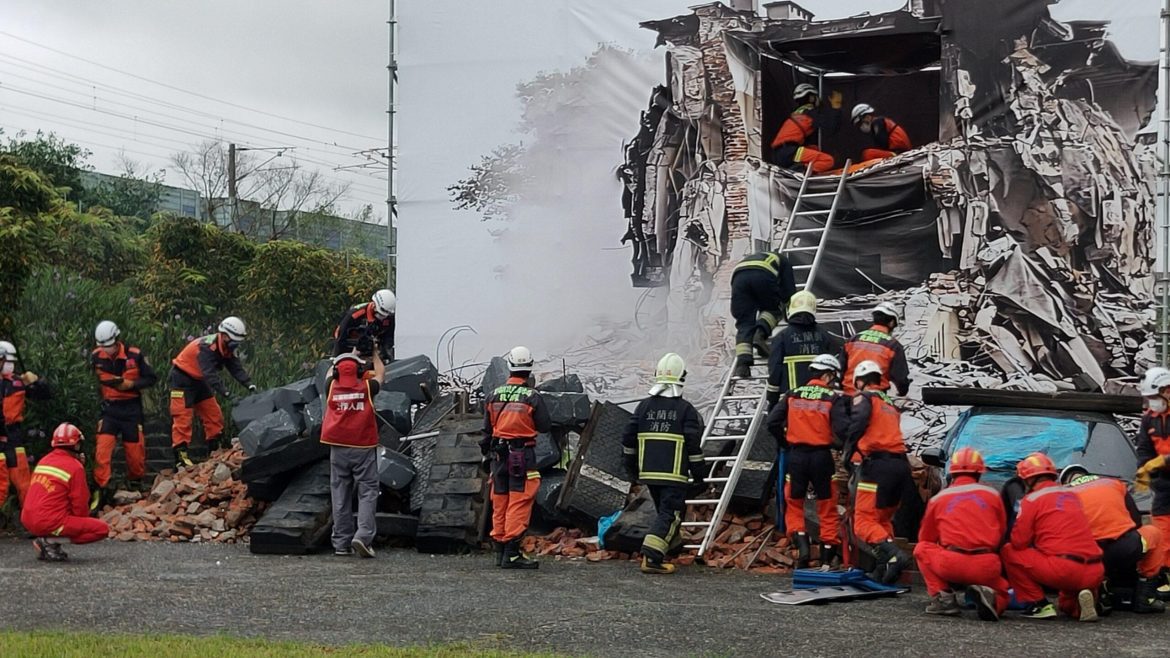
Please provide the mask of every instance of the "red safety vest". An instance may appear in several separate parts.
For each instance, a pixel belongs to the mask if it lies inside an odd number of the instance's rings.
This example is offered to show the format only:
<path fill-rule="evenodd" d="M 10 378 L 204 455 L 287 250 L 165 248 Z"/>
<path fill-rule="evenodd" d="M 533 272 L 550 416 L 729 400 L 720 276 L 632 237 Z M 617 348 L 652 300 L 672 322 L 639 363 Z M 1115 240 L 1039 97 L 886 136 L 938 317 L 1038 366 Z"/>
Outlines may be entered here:
<path fill-rule="evenodd" d="M 1098 541 L 1115 539 L 1136 527 L 1126 505 L 1127 486 L 1114 478 L 1098 477 L 1087 482 L 1068 487 L 1080 500 L 1093 533 L 1094 539 Z"/>
<path fill-rule="evenodd" d="M 810 381 L 807 385 L 796 388 L 789 393 L 787 399 L 787 442 L 792 445 L 831 446 L 833 439 L 831 424 L 831 409 L 836 393 L 827 387 L 823 379 L 817 378 Z"/>
<path fill-rule="evenodd" d="M 847 395 L 851 395 L 855 392 L 853 371 L 861 361 L 870 360 L 878 364 L 881 368 L 882 376 L 879 387 L 883 391 L 887 391 L 890 387 L 889 375 L 890 366 L 896 353 L 890 344 L 894 341 L 888 327 L 876 324 L 870 329 L 863 331 L 850 339 L 845 345 L 847 368 L 843 382 L 843 389 Z"/>
<path fill-rule="evenodd" d="M 889 397 L 882 391 L 868 391 L 861 393 L 869 398 L 871 405 L 871 412 L 868 425 L 858 442 L 858 449 L 862 454 L 867 456 L 875 452 L 896 453 L 905 453 L 906 449 L 900 424 L 900 412 L 892 403 Z"/>
<path fill-rule="evenodd" d="M 783 123 L 771 145 L 773 149 L 787 144 L 802 146 L 815 130 L 815 119 L 807 113 L 814 108 L 809 105 L 798 107 Z"/>
<path fill-rule="evenodd" d="M 3 412 L 5 425 L 13 425 L 22 423 L 26 404 L 26 386 L 23 380 L 16 375 L 2 377 L 0 381 L 0 394 L 3 398 Z"/>
<path fill-rule="evenodd" d="M 325 410 L 320 441 L 324 444 L 355 448 L 372 448 L 378 445 L 378 431 L 373 401 L 368 380 L 359 378 L 353 386 L 344 386 L 335 378 L 330 384 L 328 394 L 325 400 Z"/>

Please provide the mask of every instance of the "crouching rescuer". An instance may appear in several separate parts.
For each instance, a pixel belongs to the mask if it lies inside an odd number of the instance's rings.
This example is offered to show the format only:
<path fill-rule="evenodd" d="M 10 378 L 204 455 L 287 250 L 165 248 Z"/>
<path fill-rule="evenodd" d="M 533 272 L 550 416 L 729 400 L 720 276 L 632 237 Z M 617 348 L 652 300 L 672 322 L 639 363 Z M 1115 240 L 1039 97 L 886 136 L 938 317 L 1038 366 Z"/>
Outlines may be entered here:
<path fill-rule="evenodd" d="M 550 416 L 541 396 L 530 384 L 533 357 L 527 347 L 517 346 L 512 349 L 507 358 L 510 374 L 505 384 L 492 391 L 485 403 L 484 437 L 480 444 L 484 457 L 490 456 L 491 501 L 493 507 L 491 536 L 496 545 L 498 566 L 510 569 L 537 569 L 540 563 L 521 551 L 520 543 L 528 527 L 535 498 L 540 486 L 540 474 L 536 467 L 535 445 L 537 434 L 551 431 Z"/>
<path fill-rule="evenodd" d="M 668 353 L 661 358 L 657 365 L 654 384 L 647 398 L 639 403 L 623 433 L 622 446 L 625 466 L 631 480 L 647 487 L 655 505 L 656 516 L 645 537 L 642 547 L 641 572 L 652 574 L 671 574 L 676 566 L 664 561 L 677 537 L 685 510 L 688 484 L 693 477 L 695 487 L 702 485 L 708 471 L 700 445 L 704 425 L 703 420 L 694 406 L 682 397 L 686 373 L 685 362 L 678 354 Z"/>
<path fill-rule="evenodd" d="M 21 514 L 21 522 L 29 533 L 35 537 L 33 544 L 39 560 L 62 561 L 68 557 L 59 544 L 50 538 L 65 538 L 76 544 L 96 542 L 108 536 L 109 527 L 104 521 L 89 517 L 89 494 L 83 462 L 84 454 L 81 445 L 84 438 L 80 430 L 72 424 L 62 423 L 54 430 L 51 440 L 52 451 L 40 459 L 34 471 L 25 504 Z"/>
<path fill-rule="evenodd" d="M 225 368 L 241 385 L 254 392 L 256 388 L 236 353 L 247 336 L 247 328 L 242 319 L 230 315 L 220 323 L 217 333 L 194 339 L 173 359 L 170 377 L 170 412 L 172 416 L 172 445 L 177 468 L 193 465 L 188 453 L 194 418 L 197 414 L 204 425 L 209 453 L 218 450 L 221 446 L 224 418 L 215 396 L 217 392 L 228 400 L 231 395 L 217 372 Z"/>

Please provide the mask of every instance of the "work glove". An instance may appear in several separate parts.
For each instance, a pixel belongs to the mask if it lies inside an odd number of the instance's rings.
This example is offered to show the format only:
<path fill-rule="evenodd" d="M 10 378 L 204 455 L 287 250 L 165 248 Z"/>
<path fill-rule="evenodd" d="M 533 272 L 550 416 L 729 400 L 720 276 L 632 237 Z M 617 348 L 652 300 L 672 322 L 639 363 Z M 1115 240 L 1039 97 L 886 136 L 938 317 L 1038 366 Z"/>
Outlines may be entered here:
<path fill-rule="evenodd" d="M 1135 476 L 1135 489 L 1142 492 L 1149 490 L 1150 483 L 1153 473 L 1166 467 L 1166 457 L 1159 455 L 1148 461 L 1137 469 Z"/>
<path fill-rule="evenodd" d="M 254 384 L 250 384 L 246 387 L 250 393 L 255 393 L 257 390 L 257 386 Z"/>
<path fill-rule="evenodd" d="M 221 391 L 221 393 L 222 397 L 226 400 L 230 400 L 232 399 L 232 395 L 230 390 L 226 390 Z"/>
<path fill-rule="evenodd" d="M 35 383 L 39 380 L 39 376 L 34 373 L 30 371 L 27 371 L 20 376 L 20 377 L 23 382 L 27 385 L 31 385 Z"/>
<path fill-rule="evenodd" d="M 843 96 L 840 91 L 835 90 L 830 93 L 829 97 L 829 101 L 830 105 L 833 109 L 841 109 L 843 102 Z"/>
<path fill-rule="evenodd" d="M 120 379 L 115 386 L 116 389 L 120 391 L 129 391 L 134 389 L 134 383 L 123 379 Z"/>

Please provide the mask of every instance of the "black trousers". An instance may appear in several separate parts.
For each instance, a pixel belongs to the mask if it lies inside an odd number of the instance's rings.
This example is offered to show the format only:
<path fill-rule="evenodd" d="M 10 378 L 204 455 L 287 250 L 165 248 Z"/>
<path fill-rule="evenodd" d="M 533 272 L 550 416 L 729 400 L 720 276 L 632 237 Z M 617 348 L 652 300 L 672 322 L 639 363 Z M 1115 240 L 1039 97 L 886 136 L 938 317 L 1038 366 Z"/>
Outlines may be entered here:
<path fill-rule="evenodd" d="M 1133 587 L 1137 578 L 1137 566 L 1143 555 L 1141 535 L 1136 531 L 1132 529 L 1115 539 L 1097 542 L 1103 551 L 1103 562 L 1106 574 L 1106 578 L 1113 587 Z"/>
<path fill-rule="evenodd" d="M 732 278 L 731 311 L 736 327 L 736 349 L 737 363 L 753 364 L 753 360 L 751 344 L 754 333 L 758 330 L 764 330 L 769 336 L 783 315 L 783 299 L 777 276 L 763 269 L 753 268 L 736 272 Z"/>
<path fill-rule="evenodd" d="M 656 516 L 643 542 L 642 551 L 643 555 L 653 562 L 661 562 L 669 551 L 670 545 L 679 531 L 686 505 L 686 487 L 679 485 L 646 485 L 655 505 Z"/>

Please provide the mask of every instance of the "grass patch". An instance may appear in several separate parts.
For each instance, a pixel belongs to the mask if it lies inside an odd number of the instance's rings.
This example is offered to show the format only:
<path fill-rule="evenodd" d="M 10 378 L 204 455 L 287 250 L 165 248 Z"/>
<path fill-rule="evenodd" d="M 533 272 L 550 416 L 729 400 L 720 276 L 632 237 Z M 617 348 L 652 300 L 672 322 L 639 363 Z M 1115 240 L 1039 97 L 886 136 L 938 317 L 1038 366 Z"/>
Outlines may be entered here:
<path fill-rule="evenodd" d="M 174 635 L 130 635 L 45 631 L 28 632 L 4 631 L 0 633 L 0 645 L 3 655 L 25 658 L 90 658 L 94 656 L 118 656 L 122 658 L 205 658 L 216 655 L 229 656 L 233 658 L 304 658 L 324 656 L 351 656 L 375 658 L 449 658 L 464 657 L 487 658 L 545 658 L 555 655 L 512 652 L 473 643 L 456 643 L 404 648 L 367 644 L 328 646 L 308 643 L 214 636 L 205 637 Z"/>

